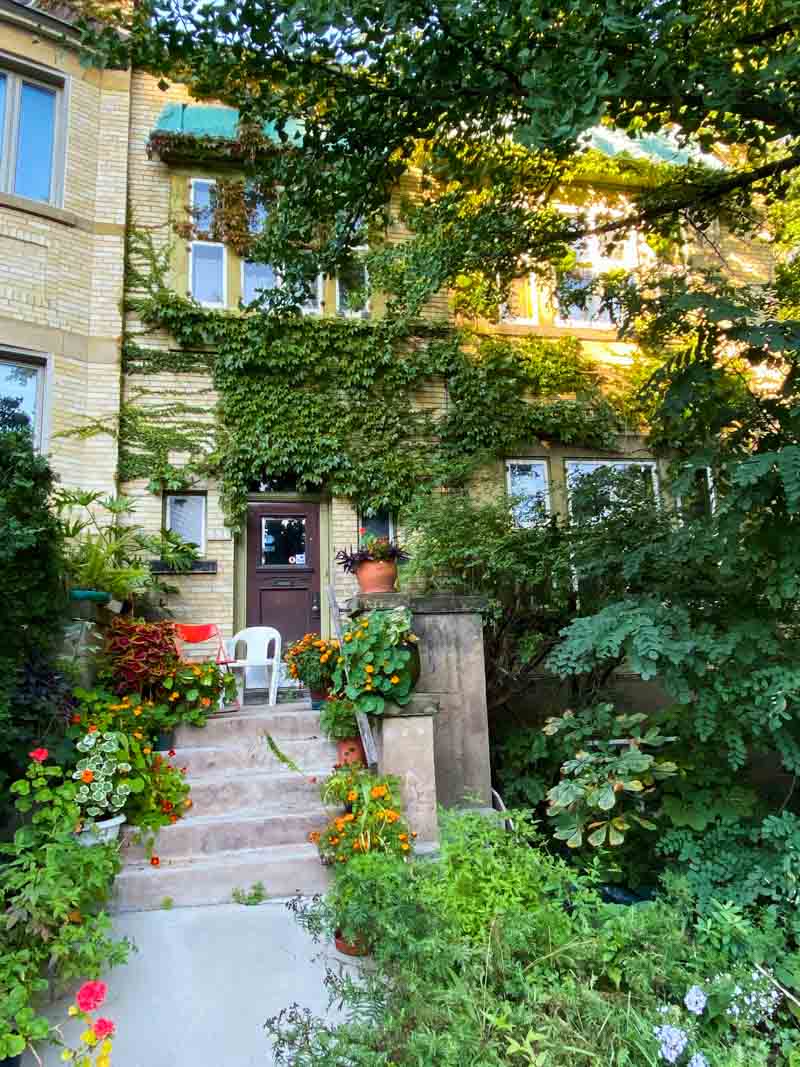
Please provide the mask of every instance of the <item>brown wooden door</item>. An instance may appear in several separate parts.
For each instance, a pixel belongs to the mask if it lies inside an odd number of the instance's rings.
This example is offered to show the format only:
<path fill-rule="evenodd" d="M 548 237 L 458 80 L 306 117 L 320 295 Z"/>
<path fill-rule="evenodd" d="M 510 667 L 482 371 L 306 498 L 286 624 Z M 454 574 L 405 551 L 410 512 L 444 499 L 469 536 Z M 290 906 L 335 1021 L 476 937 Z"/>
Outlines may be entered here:
<path fill-rule="evenodd" d="M 248 509 L 247 626 L 273 626 L 281 633 L 284 646 L 311 631 L 320 631 L 319 505 L 315 503 L 252 503 Z"/>

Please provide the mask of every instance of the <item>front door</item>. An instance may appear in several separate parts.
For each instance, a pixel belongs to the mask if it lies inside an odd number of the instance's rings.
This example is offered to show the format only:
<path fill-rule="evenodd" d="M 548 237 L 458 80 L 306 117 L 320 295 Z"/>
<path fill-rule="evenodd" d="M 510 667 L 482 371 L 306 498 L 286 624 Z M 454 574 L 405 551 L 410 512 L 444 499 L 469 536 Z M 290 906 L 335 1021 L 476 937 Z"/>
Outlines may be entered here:
<path fill-rule="evenodd" d="M 320 630 L 320 590 L 319 503 L 253 503 L 248 507 L 247 626 L 263 625 L 277 628 L 281 634 L 284 647 L 309 632 Z"/>

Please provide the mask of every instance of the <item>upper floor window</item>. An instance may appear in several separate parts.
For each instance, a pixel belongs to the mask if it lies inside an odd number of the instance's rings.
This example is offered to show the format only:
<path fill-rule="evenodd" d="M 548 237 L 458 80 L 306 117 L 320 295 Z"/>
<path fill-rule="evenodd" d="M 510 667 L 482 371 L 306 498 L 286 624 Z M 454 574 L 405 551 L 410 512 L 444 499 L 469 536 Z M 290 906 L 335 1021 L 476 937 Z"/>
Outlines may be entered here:
<path fill-rule="evenodd" d="M 549 512 L 550 506 L 548 472 L 547 461 L 538 459 L 514 459 L 506 461 L 506 474 L 508 494 L 514 498 L 513 513 L 515 520 L 519 526 L 531 526 L 540 518 Z"/>
<path fill-rule="evenodd" d="M 45 372 L 45 361 L 22 357 L 0 351 L 0 432 L 7 430 L 27 429 L 31 431 L 35 445 L 40 448 L 42 440 Z"/>
<path fill-rule="evenodd" d="M 573 245 L 574 264 L 559 274 L 560 289 L 576 293 L 577 302 L 557 310 L 556 324 L 562 326 L 578 326 L 602 329 L 611 329 L 615 326 L 607 307 L 603 307 L 601 294 L 588 288 L 603 274 L 617 269 L 632 269 L 636 264 L 636 236 L 634 232 L 612 248 L 605 246 L 597 236 L 585 237 Z"/>
<path fill-rule="evenodd" d="M 17 64 L 0 57 L 0 191 L 42 202 L 57 204 L 61 199 L 64 157 L 63 79 L 44 71 Z"/>
<path fill-rule="evenodd" d="M 190 243 L 190 259 L 189 268 L 190 292 L 193 298 L 205 306 L 222 307 L 226 302 L 226 249 L 223 243 L 210 240 L 213 232 L 215 201 L 215 181 L 194 178 L 191 182 L 191 212 L 198 238 Z"/>

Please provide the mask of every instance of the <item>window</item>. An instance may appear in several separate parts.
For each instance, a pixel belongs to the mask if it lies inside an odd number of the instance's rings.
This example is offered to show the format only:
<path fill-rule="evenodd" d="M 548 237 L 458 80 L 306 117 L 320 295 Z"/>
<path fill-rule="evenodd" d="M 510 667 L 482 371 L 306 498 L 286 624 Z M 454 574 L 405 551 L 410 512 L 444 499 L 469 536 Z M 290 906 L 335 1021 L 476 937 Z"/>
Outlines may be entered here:
<path fill-rule="evenodd" d="M 336 280 L 336 310 L 338 316 L 353 318 L 367 318 L 369 314 L 369 302 L 367 294 L 368 276 L 366 265 L 362 258 L 358 258 L 359 253 L 363 254 L 367 249 L 355 249 L 356 256 L 340 268 Z"/>
<path fill-rule="evenodd" d="M 205 306 L 218 307 L 226 305 L 226 251 L 223 243 L 199 239 L 191 242 L 189 272 L 191 296 Z M 191 184 L 191 212 L 196 231 L 210 237 L 213 231 L 215 198 L 215 182 L 204 179 L 192 179 Z"/>
<path fill-rule="evenodd" d="M 517 524 L 521 526 L 530 526 L 535 524 L 536 520 L 549 512 L 550 506 L 547 460 L 515 459 L 506 461 L 506 471 L 508 494 L 516 499 L 512 510 Z"/>
<path fill-rule="evenodd" d="M 245 259 L 242 263 L 242 300 L 244 304 L 252 303 L 262 291 L 267 291 L 277 288 L 280 284 L 278 274 L 271 265 Z"/>
<path fill-rule="evenodd" d="M 677 509 L 686 519 L 708 517 L 712 515 L 716 507 L 716 490 L 712 470 L 708 467 L 697 467 L 691 473 L 691 484 L 676 500 Z"/>
<path fill-rule="evenodd" d="M 64 133 L 63 109 L 64 91 L 63 79 L 49 72 L 27 67 L 9 61 L 0 65 L 0 190 L 33 200 L 54 204 L 60 202 L 63 180 Z"/>
<path fill-rule="evenodd" d="M 368 534 L 378 537 L 394 538 L 396 534 L 394 519 L 393 515 L 387 511 L 380 511 L 370 516 L 360 516 L 360 527 L 366 530 Z"/>
<path fill-rule="evenodd" d="M 617 269 L 630 269 L 636 264 L 636 233 L 628 235 L 619 245 L 609 248 L 596 236 L 586 237 L 573 246 L 575 261 L 573 266 L 560 274 L 560 288 L 577 294 L 584 290 L 602 274 Z M 612 329 L 614 324 L 607 308 L 602 308 L 601 294 L 592 292 L 585 297 L 581 304 L 574 304 L 564 308 L 563 314 L 557 309 L 556 324 L 563 326 L 582 326 L 601 329 Z"/>
<path fill-rule="evenodd" d="M 18 357 L 0 352 L 0 431 L 28 428 L 32 433 L 35 445 L 41 447 L 42 440 L 45 373 L 45 361 L 24 357 Z"/>
<path fill-rule="evenodd" d="M 167 494 L 165 522 L 166 529 L 177 534 L 185 541 L 197 544 L 199 555 L 204 556 L 206 549 L 206 494 L 194 493 L 196 494 Z"/>
<path fill-rule="evenodd" d="M 586 485 L 586 491 L 582 491 L 582 482 L 590 475 L 602 469 L 624 472 L 638 473 L 648 490 L 657 498 L 658 494 L 658 481 L 655 461 L 609 460 L 566 460 L 566 473 L 570 512 L 575 518 L 601 518 L 605 511 L 604 502 L 608 505 L 614 498 L 614 487 Z"/>
<path fill-rule="evenodd" d="M 261 547 L 259 567 L 276 566 L 306 566 L 306 516 L 263 516 L 261 520 Z"/>

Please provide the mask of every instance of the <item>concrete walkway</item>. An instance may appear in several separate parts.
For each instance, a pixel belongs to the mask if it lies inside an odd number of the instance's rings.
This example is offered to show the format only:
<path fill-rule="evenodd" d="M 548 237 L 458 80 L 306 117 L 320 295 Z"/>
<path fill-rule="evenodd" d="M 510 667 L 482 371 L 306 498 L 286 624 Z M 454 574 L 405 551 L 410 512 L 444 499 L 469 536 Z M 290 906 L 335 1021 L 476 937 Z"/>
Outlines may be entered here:
<path fill-rule="evenodd" d="M 270 1043 L 263 1029 L 264 1020 L 295 1002 L 319 1015 L 326 1013 L 327 997 L 323 982 L 326 960 L 335 967 L 354 967 L 331 946 L 315 945 L 299 927 L 283 902 L 271 901 L 255 907 L 231 904 L 122 914 L 115 919 L 116 934 L 129 937 L 138 947 L 127 963 L 106 976 L 110 994 L 100 1013 L 117 1023 L 112 1064 L 118 1067 L 271 1067 Z M 58 1050 L 41 1050 L 46 1067 L 63 1067 Z M 69 999 L 53 1004 L 52 1019 L 64 1019 Z M 24 1067 L 33 1067 L 35 1061 L 29 1056 L 23 1060 Z"/>

